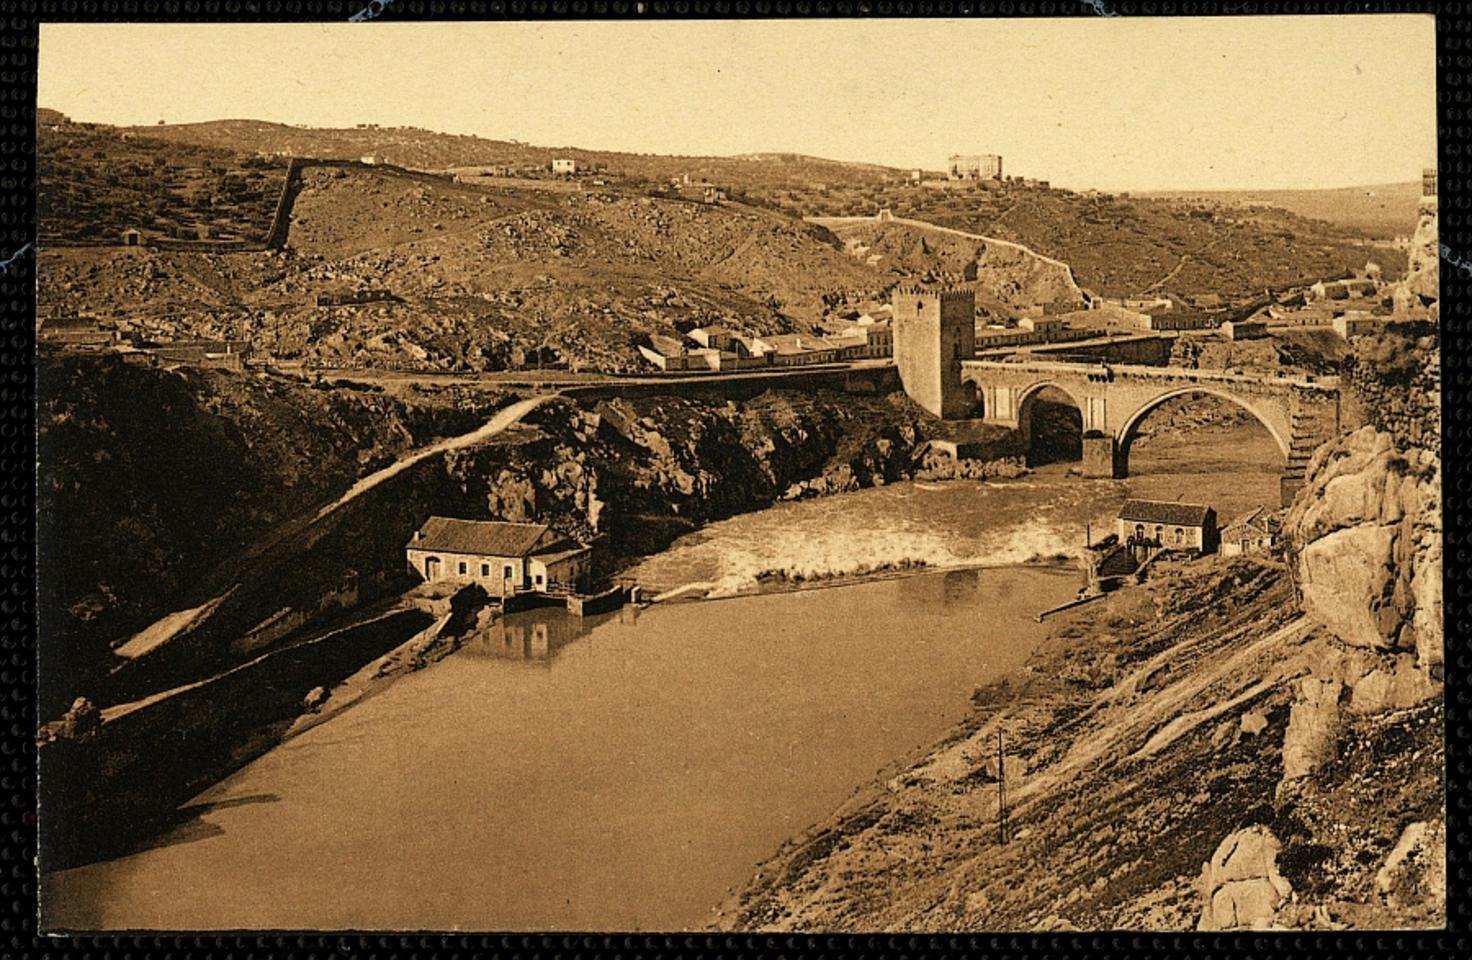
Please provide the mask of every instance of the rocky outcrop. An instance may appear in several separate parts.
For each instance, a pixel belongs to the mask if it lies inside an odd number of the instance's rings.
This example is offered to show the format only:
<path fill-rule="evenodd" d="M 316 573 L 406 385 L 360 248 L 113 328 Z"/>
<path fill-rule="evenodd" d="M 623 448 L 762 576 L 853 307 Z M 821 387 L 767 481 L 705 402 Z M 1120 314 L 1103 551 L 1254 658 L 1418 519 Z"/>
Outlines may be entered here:
<path fill-rule="evenodd" d="M 1385 652 L 1412 652 L 1423 669 L 1439 671 L 1443 648 L 1441 583 L 1442 543 L 1439 457 L 1420 448 L 1401 452 L 1390 437 L 1368 426 L 1320 449 L 1309 466 L 1309 481 L 1286 516 L 1285 529 L 1292 541 L 1293 562 L 1304 610 L 1347 645 Z"/>
<path fill-rule="evenodd" d="M 1437 198 L 1422 198 L 1417 225 L 1408 251 L 1406 276 L 1393 291 L 1397 313 L 1402 313 L 1420 306 L 1437 303 L 1439 296 L 1439 256 L 1440 252 Z"/>
<path fill-rule="evenodd" d="M 1204 903 L 1196 929 L 1210 931 L 1270 928 L 1278 911 L 1292 893 L 1292 885 L 1279 873 L 1278 858 L 1283 847 L 1272 831 L 1262 826 L 1252 826 L 1227 836 L 1203 867 L 1198 886 Z"/>
<path fill-rule="evenodd" d="M 1341 721 L 1340 698 L 1344 687 L 1337 681 L 1306 678 L 1298 682 L 1297 697 L 1292 705 L 1283 743 L 1284 779 L 1290 780 L 1305 776 L 1337 755 Z"/>
<path fill-rule="evenodd" d="M 1374 336 L 1354 338 L 1352 351 L 1341 366 L 1341 382 L 1344 387 L 1344 415 L 1348 426 L 1370 425 L 1382 432 L 1389 433 L 1401 448 L 1419 447 L 1439 452 L 1441 440 L 1441 384 L 1440 339 L 1437 329 L 1429 323 L 1400 323 L 1386 327 Z"/>
<path fill-rule="evenodd" d="M 1391 907 L 1427 912 L 1431 914 L 1444 913 L 1447 888 L 1445 822 L 1440 820 L 1433 822 L 1418 821 L 1408 824 L 1373 880 L 1375 892 L 1386 899 Z"/>

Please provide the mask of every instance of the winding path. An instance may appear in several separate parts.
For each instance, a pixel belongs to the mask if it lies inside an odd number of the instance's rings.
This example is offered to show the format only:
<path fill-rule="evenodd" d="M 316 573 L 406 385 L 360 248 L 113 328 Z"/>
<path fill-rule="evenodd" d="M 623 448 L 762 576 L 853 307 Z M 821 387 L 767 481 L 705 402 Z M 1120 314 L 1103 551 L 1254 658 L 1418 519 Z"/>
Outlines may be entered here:
<path fill-rule="evenodd" d="M 549 394 L 521 400 L 498 411 L 485 424 L 470 432 L 442 440 L 408 453 L 391 464 L 358 480 L 344 494 L 309 517 L 298 517 L 280 525 L 260 538 L 240 557 L 234 570 L 224 577 L 231 581 L 219 595 L 198 606 L 168 614 L 138 633 L 114 651 L 128 659 L 140 657 L 206 620 L 247 575 L 248 569 L 243 563 L 261 556 L 290 536 L 299 535 L 358 497 L 417 463 L 433 456 L 479 444 L 515 425 L 533 409 L 557 395 Z"/>

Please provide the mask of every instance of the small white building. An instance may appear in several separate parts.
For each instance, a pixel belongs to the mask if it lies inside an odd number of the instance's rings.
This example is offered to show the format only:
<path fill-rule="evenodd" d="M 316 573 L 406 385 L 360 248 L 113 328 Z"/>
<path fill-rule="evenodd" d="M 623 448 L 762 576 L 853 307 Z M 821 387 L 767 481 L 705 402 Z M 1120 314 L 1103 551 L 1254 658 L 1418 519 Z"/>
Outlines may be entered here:
<path fill-rule="evenodd" d="M 504 598 L 527 592 L 563 592 L 586 589 L 592 549 L 551 530 L 546 524 L 469 520 L 431 515 L 406 546 L 407 565 L 428 582 L 476 583 L 492 596 Z"/>
<path fill-rule="evenodd" d="M 1382 319 L 1366 311 L 1348 311 L 1332 318 L 1331 324 L 1336 333 L 1343 339 L 1348 340 L 1353 337 L 1373 335 L 1379 331 L 1383 324 Z"/>
<path fill-rule="evenodd" d="M 577 173 L 578 165 L 576 159 L 566 158 L 554 158 L 551 163 L 551 169 L 554 174 L 558 174 L 571 175 Z"/>
<path fill-rule="evenodd" d="M 1274 544 L 1278 530 L 1278 524 L 1275 518 L 1259 507 L 1235 519 L 1221 531 L 1220 540 L 1221 551 L 1224 556 L 1258 555 L 1268 553 Z"/>
<path fill-rule="evenodd" d="M 1128 499 L 1122 506 L 1117 517 L 1116 532 L 1120 543 L 1200 553 L 1212 552 L 1216 545 L 1216 517 L 1213 509 L 1207 505 L 1170 501 Z"/>
<path fill-rule="evenodd" d="M 1062 319 L 1055 317 L 1024 317 L 1019 319 L 1017 324 L 1020 329 L 1035 333 L 1043 340 L 1049 340 L 1058 335 L 1065 328 L 1066 324 Z"/>

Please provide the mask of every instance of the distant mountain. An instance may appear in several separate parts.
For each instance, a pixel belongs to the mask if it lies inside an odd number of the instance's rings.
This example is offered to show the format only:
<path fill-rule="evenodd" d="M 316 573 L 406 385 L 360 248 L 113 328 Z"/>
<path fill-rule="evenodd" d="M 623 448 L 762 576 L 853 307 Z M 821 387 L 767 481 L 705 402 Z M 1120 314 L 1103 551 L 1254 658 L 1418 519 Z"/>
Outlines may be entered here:
<path fill-rule="evenodd" d="M 1369 236 L 1381 239 L 1410 235 L 1415 228 L 1421 188 L 1419 180 L 1397 183 L 1310 190 L 1194 191 L 1165 191 L 1136 194 L 1140 196 L 1174 199 L 1199 197 L 1218 203 L 1238 205 L 1267 205 L 1362 232 Z"/>

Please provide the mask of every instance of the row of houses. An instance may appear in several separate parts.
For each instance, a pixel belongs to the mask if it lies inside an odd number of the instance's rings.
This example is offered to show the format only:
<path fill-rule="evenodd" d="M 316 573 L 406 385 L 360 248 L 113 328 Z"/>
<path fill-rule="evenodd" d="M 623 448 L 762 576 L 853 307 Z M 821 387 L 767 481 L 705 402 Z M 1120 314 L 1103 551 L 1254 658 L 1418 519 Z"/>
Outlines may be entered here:
<path fill-rule="evenodd" d="M 95 319 L 83 317 L 41 319 L 37 332 L 37 343 L 68 351 L 118 353 L 143 360 L 171 364 L 243 370 L 252 353 L 249 342 L 237 340 L 194 340 L 154 342 L 133 334 L 126 334 Z"/>
<path fill-rule="evenodd" d="M 867 323 L 859 321 L 844 324 L 839 331 L 820 336 L 808 334 L 742 335 L 720 326 L 699 327 L 688 332 L 683 339 L 660 335 L 650 335 L 648 344 L 638 348 L 647 361 L 662 371 L 724 371 L 805 365 L 891 357 L 893 352 L 892 328 L 889 321 L 871 321 Z"/>

